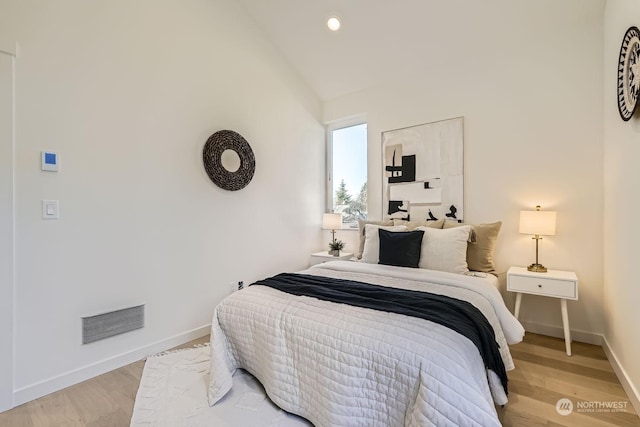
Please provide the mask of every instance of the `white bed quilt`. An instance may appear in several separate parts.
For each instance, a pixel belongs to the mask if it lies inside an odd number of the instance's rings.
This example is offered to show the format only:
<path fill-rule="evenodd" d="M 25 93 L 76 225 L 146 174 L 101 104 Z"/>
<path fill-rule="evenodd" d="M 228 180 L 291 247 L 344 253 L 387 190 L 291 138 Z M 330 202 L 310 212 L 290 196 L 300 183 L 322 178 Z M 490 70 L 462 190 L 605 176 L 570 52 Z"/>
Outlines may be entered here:
<path fill-rule="evenodd" d="M 208 391 L 209 404 L 213 405 L 231 389 L 233 372 L 238 368 L 246 369 L 260 380 L 272 400 L 283 409 L 306 418 L 317 426 L 500 426 L 494 404 L 505 404 L 507 400 L 497 375 L 486 370 L 479 352 L 470 340 L 444 326 L 422 319 L 287 294 L 265 286 L 251 286 L 226 298 L 215 309 L 211 333 L 211 373 Z M 331 261 L 300 272 L 441 294 L 468 301 L 483 313 L 493 327 L 507 371 L 514 368 L 507 344 L 519 342 L 525 333 L 523 327 L 509 312 L 494 284 L 481 278 L 419 269 L 400 268 L 352 262 Z"/>

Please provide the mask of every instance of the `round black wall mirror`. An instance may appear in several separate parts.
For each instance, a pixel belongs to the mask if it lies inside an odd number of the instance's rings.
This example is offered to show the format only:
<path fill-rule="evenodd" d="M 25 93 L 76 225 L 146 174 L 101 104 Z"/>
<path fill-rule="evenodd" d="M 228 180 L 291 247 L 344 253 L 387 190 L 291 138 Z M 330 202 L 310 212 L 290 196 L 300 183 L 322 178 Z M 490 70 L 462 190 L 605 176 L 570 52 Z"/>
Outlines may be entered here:
<path fill-rule="evenodd" d="M 210 136 L 205 144 L 203 151 L 203 161 L 206 172 L 212 181 L 218 186 L 226 190 L 233 191 L 239 190 L 247 186 L 252 179 L 255 171 L 255 159 L 253 151 L 247 141 L 239 133 L 229 130 L 221 130 Z"/>

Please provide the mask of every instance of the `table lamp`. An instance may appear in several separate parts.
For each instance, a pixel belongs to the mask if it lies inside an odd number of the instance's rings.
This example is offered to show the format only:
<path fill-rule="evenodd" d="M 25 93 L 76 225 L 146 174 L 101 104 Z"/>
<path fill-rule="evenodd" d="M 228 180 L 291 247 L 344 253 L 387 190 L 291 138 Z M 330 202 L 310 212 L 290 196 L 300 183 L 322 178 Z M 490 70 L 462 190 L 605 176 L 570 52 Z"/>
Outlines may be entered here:
<path fill-rule="evenodd" d="M 342 214 L 338 213 L 323 213 L 322 229 L 333 231 L 332 232 L 332 242 L 335 242 L 335 229 L 342 229 Z"/>
<path fill-rule="evenodd" d="M 536 240 L 536 254 L 535 263 L 528 266 L 527 270 L 534 272 L 547 272 L 547 268 L 538 262 L 538 243 L 542 235 L 548 236 L 556 234 L 556 211 L 541 211 L 539 204 L 534 211 L 520 211 L 519 233 L 534 235 L 532 238 Z"/>

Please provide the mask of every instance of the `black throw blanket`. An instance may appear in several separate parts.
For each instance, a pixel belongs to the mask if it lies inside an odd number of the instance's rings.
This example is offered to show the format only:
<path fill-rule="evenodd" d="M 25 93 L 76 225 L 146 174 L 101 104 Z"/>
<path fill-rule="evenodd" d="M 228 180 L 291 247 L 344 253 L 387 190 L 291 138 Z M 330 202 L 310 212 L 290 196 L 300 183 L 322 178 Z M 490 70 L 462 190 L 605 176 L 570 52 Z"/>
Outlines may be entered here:
<path fill-rule="evenodd" d="M 293 295 L 314 297 L 318 299 L 426 319 L 447 327 L 470 339 L 477 346 L 486 367 L 498 375 L 502 383 L 505 393 L 507 393 L 507 374 L 495 338 L 494 330 L 482 313 L 469 302 L 441 295 L 369 284 L 355 281 L 303 274 L 283 273 L 254 283 L 253 285 L 265 285 Z"/>

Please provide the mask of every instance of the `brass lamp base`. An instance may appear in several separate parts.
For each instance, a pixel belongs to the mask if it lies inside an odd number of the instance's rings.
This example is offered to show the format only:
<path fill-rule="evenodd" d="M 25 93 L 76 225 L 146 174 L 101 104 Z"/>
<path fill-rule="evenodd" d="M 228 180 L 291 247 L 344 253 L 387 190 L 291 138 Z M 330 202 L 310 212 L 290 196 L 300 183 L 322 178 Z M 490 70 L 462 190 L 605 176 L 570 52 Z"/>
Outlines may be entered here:
<path fill-rule="evenodd" d="M 547 272 L 547 268 L 541 264 L 535 263 L 530 265 L 527 268 L 528 271 L 537 272 Z"/>
<path fill-rule="evenodd" d="M 536 248 L 535 255 L 536 253 L 535 262 L 528 266 L 528 271 L 537 272 L 547 272 L 547 268 L 538 262 L 538 242 L 542 239 L 539 235 L 535 235 L 533 238 L 536 242 Z"/>

